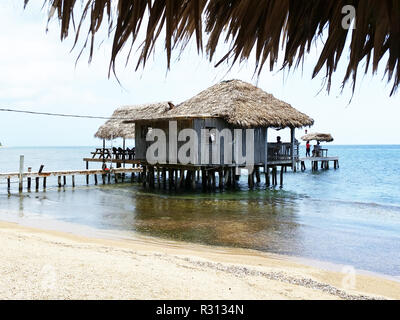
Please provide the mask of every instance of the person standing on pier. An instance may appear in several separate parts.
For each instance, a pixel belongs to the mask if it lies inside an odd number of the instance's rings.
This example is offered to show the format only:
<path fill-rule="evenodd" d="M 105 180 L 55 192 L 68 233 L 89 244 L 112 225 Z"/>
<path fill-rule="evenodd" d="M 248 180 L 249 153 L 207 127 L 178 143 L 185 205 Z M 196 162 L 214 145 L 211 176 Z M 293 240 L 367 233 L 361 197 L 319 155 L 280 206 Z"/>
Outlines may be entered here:
<path fill-rule="evenodd" d="M 309 141 L 307 141 L 306 144 L 306 157 L 310 157 L 310 152 L 311 146 Z"/>

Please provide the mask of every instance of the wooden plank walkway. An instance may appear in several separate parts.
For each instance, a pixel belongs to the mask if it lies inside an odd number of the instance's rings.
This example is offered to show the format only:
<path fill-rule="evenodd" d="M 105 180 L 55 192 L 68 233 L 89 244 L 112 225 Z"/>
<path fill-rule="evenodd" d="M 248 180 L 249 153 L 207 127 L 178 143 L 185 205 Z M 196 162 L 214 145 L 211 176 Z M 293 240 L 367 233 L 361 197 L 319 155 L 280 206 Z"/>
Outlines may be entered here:
<path fill-rule="evenodd" d="M 23 172 L 22 175 L 24 177 L 29 177 L 34 178 L 38 177 L 61 176 L 83 175 L 106 174 L 112 173 L 113 174 L 117 173 L 121 174 L 123 173 L 142 172 L 142 168 L 113 168 L 111 172 L 100 169 L 80 170 L 55 171 L 47 172 Z M 8 173 L 0 173 L 0 178 L 19 178 L 20 174 L 17 172 L 12 172 Z"/>
<path fill-rule="evenodd" d="M 310 160 L 311 164 L 311 167 L 312 171 L 317 171 L 319 166 L 318 163 L 321 162 L 321 169 L 329 169 L 329 162 L 332 161 L 333 163 L 334 169 L 340 168 L 339 167 L 339 157 L 335 156 L 333 157 L 308 157 L 300 158 L 296 161 L 300 162 L 302 171 L 306 170 L 305 162 Z"/>
<path fill-rule="evenodd" d="M 47 177 L 58 177 L 58 188 L 66 185 L 67 176 L 72 177 L 72 187 L 75 187 L 75 176 L 81 175 L 86 176 L 86 184 L 89 184 L 89 177 L 92 175 L 94 179 L 94 184 L 98 185 L 98 175 L 101 175 L 103 184 L 105 184 L 106 180 L 111 184 L 111 176 L 114 175 L 115 183 L 118 183 L 119 180 L 124 181 L 125 175 L 127 173 L 131 173 L 131 180 L 133 183 L 134 179 L 135 173 L 141 173 L 143 168 L 114 168 L 111 170 L 94 169 L 88 170 L 68 170 L 64 171 L 34 172 L 16 172 L 0 173 L 0 179 L 7 179 L 7 184 L 8 192 L 10 192 L 11 186 L 11 178 L 17 178 L 19 182 L 19 192 L 23 191 L 24 178 L 26 178 L 27 185 L 26 186 L 28 191 L 31 191 L 32 179 L 34 179 L 36 192 L 39 190 L 40 177 L 43 179 L 43 190 L 46 190 Z"/>
<path fill-rule="evenodd" d="M 299 158 L 298 161 L 332 161 L 339 160 L 339 157 L 335 156 L 337 157 L 309 157 Z"/>

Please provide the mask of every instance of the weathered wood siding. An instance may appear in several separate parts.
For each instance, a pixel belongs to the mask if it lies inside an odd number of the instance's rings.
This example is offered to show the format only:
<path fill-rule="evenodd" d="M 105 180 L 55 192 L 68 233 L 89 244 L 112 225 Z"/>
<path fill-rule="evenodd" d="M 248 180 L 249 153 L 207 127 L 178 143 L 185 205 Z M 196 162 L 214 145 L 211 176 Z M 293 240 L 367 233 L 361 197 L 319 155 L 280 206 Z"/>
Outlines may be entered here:
<path fill-rule="evenodd" d="M 230 125 L 222 119 L 218 118 L 206 118 L 204 119 L 177 120 L 177 125 L 178 133 L 183 129 L 189 128 L 194 129 L 197 134 L 198 140 L 198 161 L 200 164 L 202 157 L 202 152 L 203 148 L 201 139 L 202 129 L 216 129 L 220 132 L 225 129 L 229 130 L 232 136 L 232 140 L 230 148 L 232 153 L 232 162 L 236 163 L 234 158 L 235 152 L 235 143 L 242 143 L 242 154 L 245 155 L 247 151 L 246 144 L 246 129 L 242 129 L 242 141 L 235 141 L 234 129 L 239 129 Z M 135 130 L 136 134 L 135 139 L 136 152 L 135 159 L 142 160 L 146 160 L 146 151 L 148 147 L 152 142 L 146 142 L 146 137 L 145 137 L 148 127 L 161 129 L 165 131 L 166 137 L 167 163 L 170 163 L 169 154 L 169 121 L 155 121 L 151 122 L 135 122 Z M 254 131 L 254 164 L 265 164 L 265 160 L 267 135 L 267 128 L 256 128 Z M 223 164 L 229 160 L 224 158 L 224 152 L 225 144 L 229 142 L 220 136 L 219 163 Z M 207 163 L 201 163 L 204 164 L 213 164 L 212 158 L 213 154 L 213 149 L 212 144 L 208 144 L 209 155 Z M 178 141 L 178 150 L 186 141 Z"/>

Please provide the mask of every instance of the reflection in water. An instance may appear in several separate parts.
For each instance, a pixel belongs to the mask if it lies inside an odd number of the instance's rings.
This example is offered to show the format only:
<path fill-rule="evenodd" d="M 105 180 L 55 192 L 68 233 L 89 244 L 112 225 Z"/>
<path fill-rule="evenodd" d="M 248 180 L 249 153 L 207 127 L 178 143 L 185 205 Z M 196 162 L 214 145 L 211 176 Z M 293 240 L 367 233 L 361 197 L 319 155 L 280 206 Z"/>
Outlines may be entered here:
<path fill-rule="evenodd" d="M 295 220 L 296 206 L 295 202 L 285 201 L 280 197 L 272 196 L 273 191 L 263 191 L 264 196 L 259 195 L 251 198 L 235 199 L 234 195 L 215 196 L 196 198 L 182 195 L 168 198 L 156 195 L 147 195 L 136 197 L 135 206 L 135 216 L 134 229 L 140 232 L 180 240 L 210 244 L 260 249 L 267 250 L 280 247 L 279 252 L 288 252 L 286 247 L 289 243 L 293 246 L 293 239 L 296 235 L 297 224 Z M 279 240 L 281 234 L 285 234 L 286 241 Z M 290 252 L 295 248 L 291 247 Z"/>

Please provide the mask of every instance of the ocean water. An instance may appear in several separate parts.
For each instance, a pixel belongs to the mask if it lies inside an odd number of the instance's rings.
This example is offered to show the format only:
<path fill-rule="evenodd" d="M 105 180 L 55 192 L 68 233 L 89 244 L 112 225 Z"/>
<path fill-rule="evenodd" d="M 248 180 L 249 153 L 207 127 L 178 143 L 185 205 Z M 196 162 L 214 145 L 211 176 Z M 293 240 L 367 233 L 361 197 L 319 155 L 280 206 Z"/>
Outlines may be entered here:
<path fill-rule="evenodd" d="M 6 180 L 0 181 L 0 220 L 10 219 L 19 221 L 49 218 L 64 222 L 70 222 L 105 230 L 114 230 L 130 234 L 142 234 L 162 238 L 205 244 L 247 248 L 351 266 L 355 268 L 400 277 L 400 146 L 339 146 L 331 145 L 328 154 L 340 156 L 340 169 L 320 170 L 314 173 L 309 170 L 284 173 L 284 188 L 266 188 L 264 181 L 252 190 L 248 189 L 246 176 L 240 181 L 238 190 L 205 193 L 200 190 L 178 192 L 157 190 L 153 191 L 143 190 L 139 183 L 86 186 L 83 176 L 77 179 L 77 187 L 72 189 L 69 180 L 66 188 L 56 188 L 56 178 L 49 179 L 46 192 L 25 192 L 19 195 L 17 182 L 13 183 L 11 194 L 7 194 Z M 26 148 L 0 148 L 0 172 L 18 172 L 20 154 L 25 155 L 25 168 L 31 166 L 35 172 L 42 163 L 46 170 L 84 169 L 82 158 L 89 156 L 94 147 L 30 147 Z M 100 166 L 91 163 L 91 169 Z"/>

